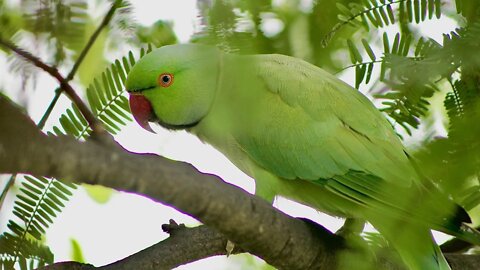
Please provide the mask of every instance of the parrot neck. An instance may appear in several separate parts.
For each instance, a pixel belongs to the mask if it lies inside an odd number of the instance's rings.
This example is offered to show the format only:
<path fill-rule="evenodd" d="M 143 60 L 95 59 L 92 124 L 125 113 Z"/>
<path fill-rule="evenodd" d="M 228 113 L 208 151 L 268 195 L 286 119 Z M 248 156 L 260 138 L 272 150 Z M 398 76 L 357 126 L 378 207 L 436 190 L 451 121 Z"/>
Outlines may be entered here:
<path fill-rule="evenodd" d="M 219 69 L 217 80 L 214 100 L 208 113 L 196 126 L 189 129 L 187 131 L 198 137 L 203 142 L 212 146 L 221 152 L 241 170 L 246 174 L 250 175 L 249 171 L 236 159 L 246 160 L 246 157 L 242 158 L 245 154 L 240 151 L 238 145 L 233 135 L 238 126 L 238 119 L 239 110 L 238 99 L 236 94 L 239 90 L 235 88 L 238 85 L 235 74 L 239 70 L 232 68 L 241 56 L 223 53 L 219 54 Z"/>

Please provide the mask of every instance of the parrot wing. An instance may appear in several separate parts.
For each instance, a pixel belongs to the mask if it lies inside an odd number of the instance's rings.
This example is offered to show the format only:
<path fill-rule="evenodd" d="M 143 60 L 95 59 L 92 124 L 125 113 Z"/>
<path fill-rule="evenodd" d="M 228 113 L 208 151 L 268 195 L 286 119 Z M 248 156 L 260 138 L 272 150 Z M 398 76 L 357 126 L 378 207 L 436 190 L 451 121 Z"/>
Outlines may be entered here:
<path fill-rule="evenodd" d="M 344 175 L 351 171 L 357 171 L 373 175 L 399 186 L 408 187 L 418 178 L 400 142 L 389 123 L 367 98 L 347 84 L 321 69 L 298 59 L 280 55 L 260 55 L 255 57 L 253 73 L 261 82 L 263 95 L 255 106 L 263 108 L 254 112 L 255 121 L 248 122 L 248 134 L 240 132 L 236 138 L 239 144 L 253 160 L 266 169 L 285 179 L 298 179 L 310 180 L 327 179 L 337 175 Z"/>
<path fill-rule="evenodd" d="M 453 226 L 442 217 L 449 215 L 444 211 L 455 211 L 456 205 L 443 195 L 427 192 L 420 196 L 419 190 L 425 190 L 399 139 L 388 121 L 365 96 L 347 84 L 323 70 L 296 58 L 280 55 L 261 55 L 247 61 L 254 64 L 245 80 L 258 80 L 255 89 L 245 91 L 262 91 L 250 100 L 250 110 L 243 110 L 242 115 L 251 113 L 250 118 L 234 136 L 240 148 L 258 165 L 281 178 L 293 181 L 298 179 L 310 181 L 323 186 L 332 192 L 378 213 L 388 213 L 399 218 L 409 217 L 440 229 Z M 434 205 L 421 209 L 417 206 L 428 202 Z"/>

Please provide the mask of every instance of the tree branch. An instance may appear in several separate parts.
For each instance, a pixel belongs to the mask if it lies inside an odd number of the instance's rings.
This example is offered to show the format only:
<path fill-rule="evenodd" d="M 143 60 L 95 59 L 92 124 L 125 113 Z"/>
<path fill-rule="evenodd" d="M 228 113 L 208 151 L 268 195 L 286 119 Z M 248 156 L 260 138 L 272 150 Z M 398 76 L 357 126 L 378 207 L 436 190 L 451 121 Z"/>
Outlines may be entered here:
<path fill-rule="evenodd" d="M 40 59 L 29 52 L 19 47 L 10 41 L 4 39 L 0 36 L 0 45 L 11 50 L 31 63 L 40 68 L 49 74 L 56 79 L 60 83 L 60 87 L 67 95 L 78 108 L 89 124 L 92 129 L 93 133 L 100 135 L 107 133 L 106 132 L 103 126 L 76 93 L 75 91 L 69 83 L 60 73 L 54 66 L 50 66 L 45 63 Z"/>
<path fill-rule="evenodd" d="M 227 238 L 246 251 L 258 256 L 279 269 L 334 269 L 346 259 L 345 255 L 351 254 L 355 258 L 368 259 L 368 254 L 320 226 L 314 226 L 299 219 L 293 218 L 279 211 L 263 200 L 245 192 L 239 188 L 224 182 L 217 176 L 201 173 L 190 164 L 174 161 L 150 154 L 139 154 L 129 153 L 118 148 L 112 148 L 96 141 L 79 142 L 69 137 L 61 137 L 47 136 L 38 129 L 33 122 L 5 97 L 0 95 L 0 165 L 0 173 L 26 173 L 54 177 L 79 183 L 98 184 L 124 191 L 139 193 L 155 200 L 171 206 L 198 219 L 208 226 L 210 231 L 215 230 L 212 234 L 202 231 L 201 235 L 212 237 L 194 242 L 189 238 L 191 246 L 206 253 L 188 253 L 190 258 L 183 257 L 184 263 L 218 252 L 222 252 Z M 165 240 L 161 251 L 149 248 L 118 262 L 114 269 L 120 269 L 121 265 L 130 265 L 126 269 L 136 262 L 143 265 L 160 264 L 159 254 L 173 254 L 172 247 L 176 243 L 189 241 L 178 239 L 172 240 Z M 480 260 L 478 257 L 455 257 L 446 256 L 454 269 L 476 269 Z M 378 259 L 381 269 L 399 269 L 387 261 Z M 189 237 L 174 233 L 172 237 Z M 81 269 L 88 266 L 75 264 Z M 189 249 L 177 249 L 181 251 L 187 253 Z M 178 260 L 169 264 L 182 263 Z M 208 244 L 213 249 L 205 248 Z"/>
<path fill-rule="evenodd" d="M 154 270 L 172 269 L 181 265 L 217 255 L 226 255 L 225 247 L 227 242 L 227 238 L 217 231 L 203 225 L 193 228 L 188 228 L 182 225 L 178 225 L 171 219 L 170 224 L 162 226 L 165 232 L 168 226 L 168 232 L 171 236 L 160 242 L 119 261 L 104 266 L 98 267 L 91 265 L 79 265 L 75 262 L 64 262 L 53 264 L 42 269 L 45 270 L 52 270 L 71 269 L 70 266 L 82 266 L 84 270 L 90 269 L 113 270 L 127 270 L 131 269 Z"/>
<path fill-rule="evenodd" d="M 102 270 L 144 269 L 148 270 L 167 269 L 172 269 L 181 265 L 217 255 L 226 255 L 226 249 L 227 239 L 224 235 L 213 229 L 206 226 L 200 226 L 193 228 L 187 228 L 182 225 L 177 225 L 172 229 L 170 227 L 170 237 L 154 245 L 126 258 L 105 266 L 99 267 Z M 235 253 L 239 252 L 238 248 Z"/>
<path fill-rule="evenodd" d="M 170 237 L 154 245 L 116 262 L 103 266 L 98 267 L 88 264 L 80 264 L 76 262 L 61 262 L 53 264 L 41 269 L 42 270 L 69 270 L 73 269 L 92 270 L 124 270 L 132 269 L 155 270 L 172 269 L 181 265 L 205 258 L 220 255 L 226 255 L 225 245 L 227 241 L 226 237 L 215 230 L 203 225 L 193 228 L 189 228 L 175 223 L 173 230 L 169 231 Z M 444 254 L 454 270 L 476 270 L 480 260 L 480 255 L 468 255 Z M 379 265 L 378 269 L 393 270 L 401 270 L 398 266 L 394 265 L 385 257 L 378 260 Z M 242 250 L 236 249 L 233 253 L 242 253 Z M 172 220 L 169 225 L 165 225 L 161 227 L 172 226 Z"/>
<path fill-rule="evenodd" d="M 65 79 L 66 83 L 72 80 L 81 64 L 93 45 L 104 28 L 108 26 L 115 13 L 115 11 L 119 8 L 122 1 L 120 0 L 116 0 L 112 5 L 100 24 L 94 32 L 90 37 L 85 46 L 80 53 L 79 56 L 71 70 Z M 43 128 L 55 105 L 63 91 L 62 92 L 63 88 L 56 88 L 55 95 L 41 119 L 38 124 L 39 128 L 43 130 Z"/>

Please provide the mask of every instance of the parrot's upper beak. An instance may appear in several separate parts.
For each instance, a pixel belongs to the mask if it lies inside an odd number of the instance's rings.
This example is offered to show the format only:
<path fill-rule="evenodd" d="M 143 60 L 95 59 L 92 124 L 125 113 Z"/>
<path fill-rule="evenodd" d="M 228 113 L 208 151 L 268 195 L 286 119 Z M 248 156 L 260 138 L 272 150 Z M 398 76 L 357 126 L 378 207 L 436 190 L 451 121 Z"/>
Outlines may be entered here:
<path fill-rule="evenodd" d="M 130 93 L 129 102 L 131 111 L 135 120 L 141 127 L 150 132 L 155 133 L 149 124 L 149 121 L 154 119 L 153 109 L 151 103 L 145 97 L 145 96 L 139 93 Z"/>

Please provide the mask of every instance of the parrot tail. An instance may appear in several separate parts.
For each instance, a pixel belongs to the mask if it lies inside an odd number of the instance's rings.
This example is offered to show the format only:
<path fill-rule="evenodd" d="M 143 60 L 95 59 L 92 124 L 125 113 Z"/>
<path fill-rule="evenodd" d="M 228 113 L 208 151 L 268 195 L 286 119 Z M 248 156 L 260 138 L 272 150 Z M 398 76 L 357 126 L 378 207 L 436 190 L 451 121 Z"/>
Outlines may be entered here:
<path fill-rule="evenodd" d="M 438 228 L 433 228 L 435 229 L 451 235 L 457 237 L 457 238 L 470 243 L 474 245 L 480 246 L 480 233 L 477 229 L 473 228 L 468 224 L 472 223 L 471 219 L 466 211 L 461 207 L 457 206 L 455 215 L 450 219 L 448 219 L 448 222 L 442 226 Z"/>
<path fill-rule="evenodd" d="M 431 232 L 429 229 L 421 225 L 408 223 L 397 220 L 396 226 L 390 226 L 394 224 L 390 222 L 385 223 L 383 219 L 381 223 L 372 223 L 373 226 L 387 239 L 389 243 L 397 252 L 402 260 L 409 270 L 452 270 L 442 253 L 439 247 L 435 242 Z"/>

